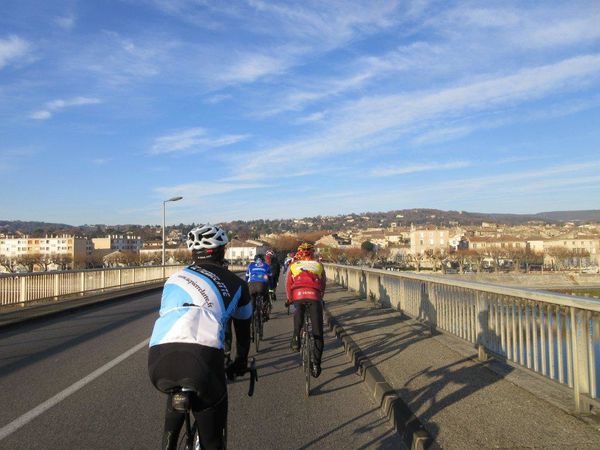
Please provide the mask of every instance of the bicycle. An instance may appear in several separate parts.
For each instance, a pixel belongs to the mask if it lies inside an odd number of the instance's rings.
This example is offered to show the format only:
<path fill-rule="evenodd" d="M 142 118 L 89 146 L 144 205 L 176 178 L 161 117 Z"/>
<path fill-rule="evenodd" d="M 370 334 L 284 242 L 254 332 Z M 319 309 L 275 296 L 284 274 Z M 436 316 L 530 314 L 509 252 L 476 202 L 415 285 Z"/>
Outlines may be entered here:
<path fill-rule="evenodd" d="M 254 307 L 251 325 L 251 339 L 254 343 L 256 352 L 260 351 L 259 350 L 260 342 L 263 336 L 263 297 L 260 293 L 254 296 Z"/>
<path fill-rule="evenodd" d="M 311 305 L 311 302 L 301 302 L 305 305 L 304 316 L 304 320 L 301 332 L 301 348 L 302 366 L 305 378 L 305 395 L 310 397 L 310 390 L 311 368 L 313 363 L 314 339 L 312 331 L 312 325 L 309 316 L 309 309 Z"/>
<path fill-rule="evenodd" d="M 185 414 L 185 419 L 183 427 L 183 433 L 179 440 L 178 447 L 179 450 L 201 450 L 199 431 L 191 410 L 191 402 L 190 397 L 195 390 L 183 387 L 173 394 L 172 403 L 173 410 L 179 411 Z M 251 375 L 249 382 L 249 387 L 248 396 L 252 397 L 254 393 L 255 382 L 259 379 L 258 378 L 254 357 L 249 361 L 248 370 Z M 224 434 L 224 443 L 226 448 L 227 441 L 226 428 Z"/>

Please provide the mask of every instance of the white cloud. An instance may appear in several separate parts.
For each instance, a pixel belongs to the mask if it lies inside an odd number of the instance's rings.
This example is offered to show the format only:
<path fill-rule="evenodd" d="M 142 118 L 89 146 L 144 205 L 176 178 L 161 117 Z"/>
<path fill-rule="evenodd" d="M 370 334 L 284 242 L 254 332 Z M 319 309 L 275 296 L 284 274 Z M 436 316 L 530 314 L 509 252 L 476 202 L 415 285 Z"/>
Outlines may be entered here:
<path fill-rule="evenodd" d="M 95 165 L 104 165 L 112 161 L 112 158 L 97 158 L 90 161 Z"/>
<path fill-rule="evenodd" d="M 231 192 L 242 191 L 265 188 L 269 187 L 269 185 L 262 183 L 226 182 L 216 182 L 212 181 L 208 182 L 197 182 L 187 183 L 171 186 L 158 187 L 153 190 L 163 198 L 167 198 L 175 196 L 183 196 L 186 203 L 182 203 L 178 206 L 188 206 L 197 204 L 214 202 L 215 196 Z"/>
<path fill-rule="evenodd" d="M 250 165 L 267 160 L 284 168 L 311 159 L 369 149 L 394 141 L 416 129 L 433 129 L 442 122 L 483 112 L 500 112 L 505 108 L 511 107 L 566 92 L 581 89 L 600 78 L 600 53 L 566 59 L 556 63 L 537 67 L 522 69 L 510 75 L 501 76 L 432 92 L 423 92 L 366 97 L 346 104 L 336 110 L 329 111 L 331 117 L 324 130 L 314 135 L 277 146 L 257 151 L 250 159 Z M 249 168 L 247 163 L 243 170 Z"/>
<path fill-rule="evenodd" d="M 223 102 L 232 98 L 233 96 L 230 94 L 217 94 L 207 98 L 204 102 L 208 104 L 217 104 Z"/>
<path fill-rule="evenodd" d="M 74 27 L 76 19 L 74 15 L 72 14 L 68 14 L 68 15 L 56 17 L 54 21 L 61 28 L 67 31 L 71 30 Z"/>
<path fill-rule="evenodd" d="M 215 137 L 208 136 L 207 131 L 203 128 L 197 127 L 180 131 L 167 135 L 156 138 L 152 147 L 150 153 L 155 155 L 162 154 L 188 153 L 201 151 L 210 148 L 228 146 L 247 139 L 250 135 L 227 135 Z"/>
<path fill-rule="evenodd" d="M 457 162 L 439 163 L 411 164 L 404 166 L 379 168 L 371 170 L 371 175 L 377 177 L 383 177 L 407 174 L 428 171 L 448 170 L 464 168 L 471 166 L 471 163 L 466 161 L 455 161 Z"/>
<path fill-rule="evenodd" d="M 318 122 L 324 119 L 326 115 L 324 111 L 319 111 L 300 118 L 295 121 L 295 123 L 300 124 L 304 124 L 314 122 Z"/>
<path fill-rule="evenodd" d="M 2 69 L 10 63 L 22 58 L 28 54 L 31 46 L 28 42 L 19 37 L 14 35 L 11 35 L 4 39 L 0 39 L 0 70 Z"/>
<path fill-rule="evenodd" d="M 40 120 L 45 120 L 52 117 L 53 113 L 68 107 L 87 105 L 98 104 L 102 102 L 100 99 L 87 97 L 76 97 L 74 98 L 65 100 L 61 99 L 54 100 L 46 103 L 44 109 L 36 111 L 30 114 L 30 118 Z"/>

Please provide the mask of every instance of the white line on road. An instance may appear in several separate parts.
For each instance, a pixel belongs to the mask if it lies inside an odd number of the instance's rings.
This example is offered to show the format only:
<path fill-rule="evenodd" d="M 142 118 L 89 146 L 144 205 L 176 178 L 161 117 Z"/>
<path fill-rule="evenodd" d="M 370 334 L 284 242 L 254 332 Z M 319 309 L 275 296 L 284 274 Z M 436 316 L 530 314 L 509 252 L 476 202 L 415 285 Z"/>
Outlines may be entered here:
<path fill-rule="evenodd" d="M 119 356 L 62 391 L 16 419 L 0 429 L 0 440 L 5 438 L 35 418 L 62 401 L 124 360 L 138 351 L 149 343 L 149 339 L 147 339 L 136 345 Z"/>

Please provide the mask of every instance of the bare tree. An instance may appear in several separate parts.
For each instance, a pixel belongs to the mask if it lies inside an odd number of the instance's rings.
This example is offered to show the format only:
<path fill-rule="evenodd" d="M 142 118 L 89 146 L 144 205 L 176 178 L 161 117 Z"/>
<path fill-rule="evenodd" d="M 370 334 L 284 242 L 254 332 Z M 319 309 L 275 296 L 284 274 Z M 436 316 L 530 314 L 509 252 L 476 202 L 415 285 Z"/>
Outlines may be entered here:
<path fill-rule="evenodd" d="M 568 259 L 572 256 L 572 252 L 568 249 L 564 247 L 558 246 L 553 246 L 555 247 L 550 247 L 544 250 L 544 253 L 550 257 L 553 265 L 556 269 L 560 270 L 564 268 L 568 265 Z"/>
<path fill-rule="evenodd" d="M 16 260 L 8 257 L 9 256 L 4 255 L 0 255 L 0 267 L 3 267 L 7 272 L 11 273 L 15 273 L 17 266 Z"/>
<path fill-rule="evenodd" d="M 41 254 L 24 254 L 17 257 L 17 264 L 18 264 L 26 268 L 28 272 L 33 272 L 36 265 L 38 265 L 41 258 Z"/>
<path fill-rule="evenodd" d="M 293 236 L 286 235 L 282 235 L 277 237 L 272 243 L 272 247 L 277 251 L 284 252 L 288 252 L 296 250 L 299 245 L 303 242 L 300 238 Z"/>
<path fill-rule="evenodd" d="M 67 270 L 72 267 L 73 262 L 73 258 L 71 255 L 65 254 L 57 254 L 53 260 L 53 261 L 59 268 L 59 270 Z"/>
<path fill-rule="evenodd" d="M 436 272 L 439 266 L 443 265 L 440 263 L 445 259 L 445 255 L 444 254 L 441 250 L 437 249 L 429 249 L 424 252 L 426 253 L 425 254 L 426 258 L 432 261 L 433 269 L 434 272 Z"/>
<path fill-rule="evenodd" d="M 182 249 L 177 249 L 173 254 L 173 258 L 177 263 L 182 264 L 186 264 L 190 263 L 191 259 L 191 255 L 190 251 Z"/>
<path fill-rule="evenodd" d="M 48 271 L 49 267 L 53 262 L 53 256 L 55 255 L 45 254 L 41 254 L 38 262 L 43 271 Z"/>
<path fill-rule="evenodd" d="M 412 253 L 408 255 L 408 258 L 411 263 L 414 263 L 415 269 L 418 272 L 420 272 L 422 262 L 428 257 L 424 254 L 420 253 Z"/>

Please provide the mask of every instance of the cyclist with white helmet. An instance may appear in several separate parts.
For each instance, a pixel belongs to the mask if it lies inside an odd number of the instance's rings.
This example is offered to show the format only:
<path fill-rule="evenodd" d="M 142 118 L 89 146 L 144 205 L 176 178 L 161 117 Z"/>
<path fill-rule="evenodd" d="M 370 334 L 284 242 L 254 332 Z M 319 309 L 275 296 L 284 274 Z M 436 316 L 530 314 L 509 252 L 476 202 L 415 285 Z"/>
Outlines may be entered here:
<path fill-rule="evenodd" d="M 194 389 L 191 406 L 198 425 L 202 449 L 224 448 L 224 437 L 227 415 L 227 395 L 223 345 L 225 324 L 231 318 L 236 331 L 237 354 L 234 362 L 229 366 L 228 375 L 241 375 L 247 371 L 247 360 L 250 344 L 250 327 L 252 308 L 247 283 L 223 267 L 225 248 L 228 241 L 225 231 L 217 226 L 205 225 L 192 229 L 188 234 L 187 245 L 191 252 L 193 264 L 169 277 L 163 289 L 159 319 L 155 323 L 150 342 L 148 365 L 151 381 L 158 390 L 169 394 L 166 413 L 162 445 L 163 450 L 176 448 L 179 432 L 184 420 L 184 414 L 172 408 L 172 392 L 181 387 Z"/>

